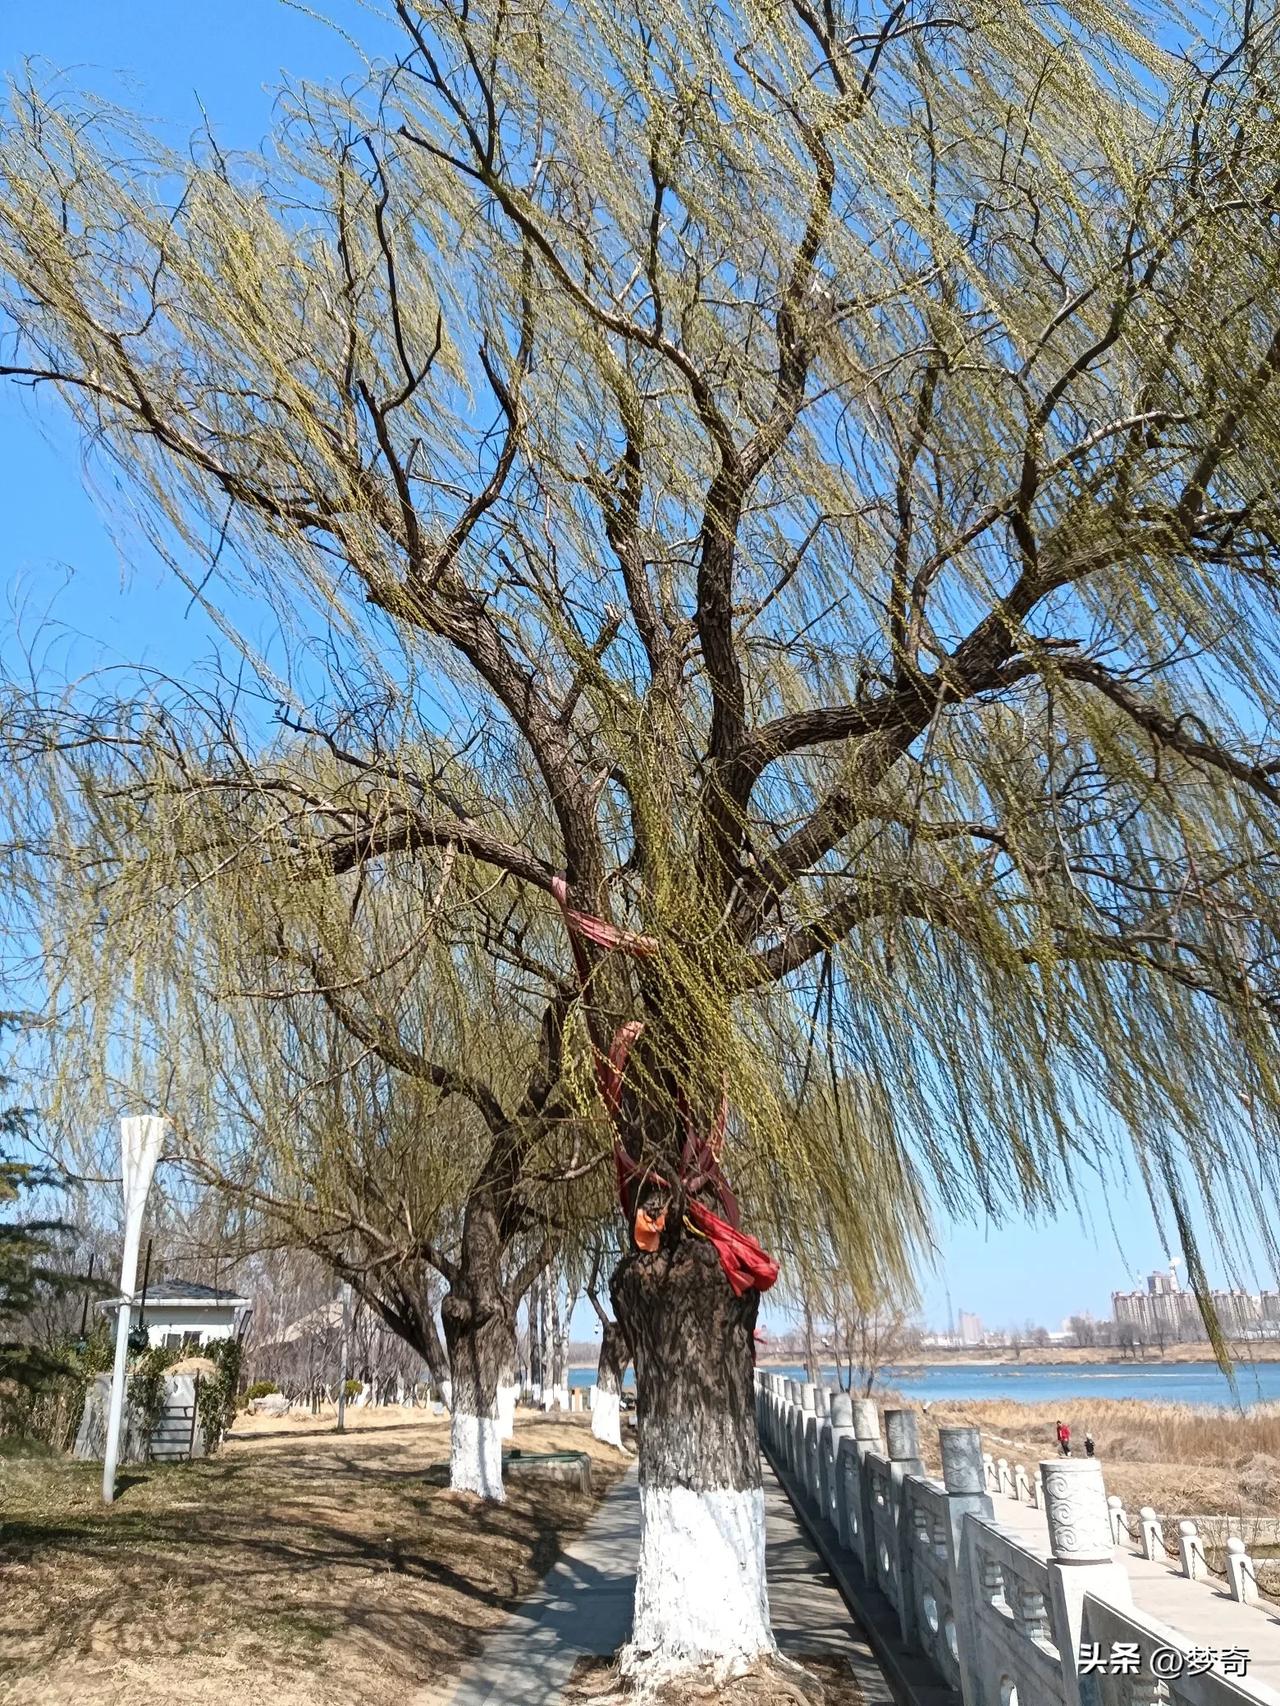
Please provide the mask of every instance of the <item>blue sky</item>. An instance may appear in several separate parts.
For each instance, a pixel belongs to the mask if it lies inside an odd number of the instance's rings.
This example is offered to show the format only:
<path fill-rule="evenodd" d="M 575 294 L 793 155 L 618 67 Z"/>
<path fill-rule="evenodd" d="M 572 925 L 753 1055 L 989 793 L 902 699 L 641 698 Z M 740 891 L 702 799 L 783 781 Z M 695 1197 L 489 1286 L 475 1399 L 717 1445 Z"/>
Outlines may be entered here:
<path fill-rule="evenodd" d="M 210 625 L 162 563 L 133 542 L 119 550 L 84 484 L 77 444 L 51 404 L 9 389 L 0 391 L 0 558 L 11 620 L 0 631 L 0 646 L 12 668 L 32 644 L 40 668 L 55 678 L 113 661 L 155 664 L 180 677 L 211 656 L 216 640 Z M 0 11 L 0 66 L 12 76 L 29 57 L 66 72 L 71 85 L 105 94 L 144 112 L 175 141 L 196 128 L 206 110 L 221 141 L 230 147 L 255 145 L 270 127 L 274 85 L 286 69 L 293 77 L 340 78 L 357 67 L 353 52 L 316 18 L 282 0 L 108 0 L 10 0 Z M 1165 1247 L 1140 1189 L 1122 1178 L 1107 1192 L 1097 1191 L 1088 1222 L 1071 1210 L 1053 1224 L 941 1227 L 939 1274 L 924 1285 L 924 1316 L 945 1326 L 948 1310 L 972 1309 L 992 1326 L 1035 1320 L 1055 1329 L 1063 1316 L 1079 1309 L 1106 1314 L 1111 1292 L 1165 1261 Z M 333 0 L 329 15 L 370 41 L 370 14 L 354 0 Z M 1211 1280 L 1223 1284 L 1226 1272 L 1205 1247 Z M 1252 1283 L 1275 1284 L 1275 1275 L 1256 1274 Z M 587 1332 L 590 1316 L 582 1315 L 574 1327 Z"/>

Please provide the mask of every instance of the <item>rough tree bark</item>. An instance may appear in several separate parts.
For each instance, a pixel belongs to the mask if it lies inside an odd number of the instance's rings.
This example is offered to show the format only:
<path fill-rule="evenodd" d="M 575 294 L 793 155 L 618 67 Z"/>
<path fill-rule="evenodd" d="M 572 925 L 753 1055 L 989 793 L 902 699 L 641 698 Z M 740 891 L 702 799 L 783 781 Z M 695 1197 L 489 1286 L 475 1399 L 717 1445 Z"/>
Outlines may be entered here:
<path fill-rule="evenodd" d="M 559 1306 L 558 1298 L 553 1334 L 554 1350 L 554 1397 L 556 1406 L 565 1412 L 569 1410 L 570 1397 L 569 1380 L 569 1348 L 572 1317 L 578 1294 L 576 1290 L 570 1289 L 566 1292 L 563 1311 Z"/>
<path fill-rule="evenodd" d="M 516 1406 L 519 1392 L 516 1373 L 516 1336 L 514 1317 L 510 1323 L 509 1343 L 510 1347 L 499 1373 L 497 1398 L 500 1439 L 506 1441 L 514 1439 Z"/>
<path fill-rule="evenodd" d="M 451 1291 L 442 1304 L 442 1318 L 449 1352 L 452 1399 L 451 1432 L 451 1489 L 472 1492 L 497 1503 L 504 1499 L 502 1476 L 502 1418 L 499 1401 L 499 1386 L 514 1357 L 514 1336 L 509 1318 L 501 1303 Z"/>
<path fill-rule="evenodd" d="M 451 1417 L 451 1489 L 471 1492 L 496 1503 L 504 1499 L 502 1479 L 502 1417 L 499 1404 L 499 1388 L 515 1361 L 514 1312 L 502 1286 L 501 1259 L 503 1245 L 498 1204 L 491 1192 L 479 1192 L 469 1200 L 464 1219 L 460 1258 L 451 1275 L 450 1289 L 440 1308 L 449 1359 L 452 1390 Z"/>
<path fill-rule="evenodd" d="M 540 1316 L 541 1342 L 540 1352 L 543 1378 L 542 1396 L 541 1401 L 543 1409 L 548 1411 L 558 1406 L 558 1397 L 556 1350 L 559 1327 L 559 1315 L 557 1289 L 553 1271 L 548 1267 L 542 1278 L 542 1307 Z"/>
<path fill-rule="evenodd" d="M 535 1278 L 529 1294 L 528 1313 L 529 1361 L 531 1397 L 536 1405 L 541 1402 L 544 1381 L 542 1329 L 541 1325 L 542 1305 L 542 1275 Z"/>
<path fill-rule="evenodd" d="M 619 1323 L 602 1316 L 602 1338 L 599 1356 L 595 1397 L 592 1414 L 592 1435 L 603 1442 L 621 1448 L 621 1397 L 629 1355 L 625 1335 Z"/>
<path fill-rule="evenodd" d="M 710 1663 L 723 1673 L 740 1669 L 774 1650 L 766 1588 L 764 1509 L 754 1405 L 754 1332 L 759 1300 L 756 1291 L 736 1298 L 713 1247 L 698 1238 L 682 1238 L 651 1253 L 631 1252 L 621 1260 L 610 1281 L 615 1314 L 632 1354 L 636 1371 L 641 1531 L 632 1639 L 621 1655 L 624 1671 L 654 1676 Z"/>

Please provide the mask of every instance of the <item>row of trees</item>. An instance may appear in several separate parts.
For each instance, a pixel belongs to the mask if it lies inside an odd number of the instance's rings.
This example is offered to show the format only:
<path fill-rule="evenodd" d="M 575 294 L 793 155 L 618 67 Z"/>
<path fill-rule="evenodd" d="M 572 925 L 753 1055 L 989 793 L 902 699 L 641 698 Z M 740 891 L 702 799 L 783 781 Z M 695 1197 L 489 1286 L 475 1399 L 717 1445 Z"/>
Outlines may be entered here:
<path fill-rule="evenodd" d="M 794 1287 L 840 1271 L 865 1299 L 906 1276 L 934 1209 L 1053 1212 L 1124 1150 L 1204 1286 L 1187 1205 L 1198 1196 L 1216 1235 L 1249 1212 L 1275 1255 L 1276 743 L 1278 129 L 1275 30 L 1247 5 L 1209 41 L 1172 13 L 962 3 L 488 4 L 395 0 L 401 49 L 341 88 L 289 90 L 267 154 L 233 158 L 209 136 L 174 154 L 127 116 L 19 87 L 0 135 L 0 304 L 10 379 L 57 392 L 145 532 L 240 649 L 235 669 L 202 685 L 147 678 L 123 696 L 19 694 L 9 712 L 13 887 L 43 932 L 58 1116 L 86 1086 L 170 1111 L 187 1168 L 339 1274 L 454 1387 L 456 1484 L 499 1487 L 497 1393 L 512 1369 L 516 1307 L 553 1260 L 582 1264 L 619 1196 L 624 1214 L 610 1308 L 637 1375 L 643 1532 L 629 1667 L 745 1664 L 771 1651 L 751 1388 L 755 1316 L 774 1250 Z M 277 625 L 287 662 L 257 657 L 230 610 Z"/>

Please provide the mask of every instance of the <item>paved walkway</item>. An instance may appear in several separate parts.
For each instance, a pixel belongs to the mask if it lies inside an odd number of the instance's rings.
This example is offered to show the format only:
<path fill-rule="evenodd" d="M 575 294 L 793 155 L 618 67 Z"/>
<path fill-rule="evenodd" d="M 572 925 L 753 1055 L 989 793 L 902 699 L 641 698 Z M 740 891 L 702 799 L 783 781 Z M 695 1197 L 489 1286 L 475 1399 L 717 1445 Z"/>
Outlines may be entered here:
<path fill-rule="evenodd" d="M 1193 1644 L 1213 1648 L 1242 1647 L 1250 1653 L 1248 1680 L 1271 1688 L 1280 1702 L 1280 1615 L 1274 1605 L 1245 1605 L 1231 1598 L 1224 1581 L 1215 1576 L 1194 1581 L 1182 1575 L 1179 1563 L 1160 1558 L 1149 1560 L 1122 1543 L 1115 1556 L 1127 1566 L 1135 1608 L 1164 1623 Z M 993 1494 L 994 1521 L 1014 1534 L 1020 1542 L 1043 1557 L 1049 1554 L 1047 1526 L 1044 1510 L 1002 1494 Z"/>
<path fill-rule="evenodd" d="M 590 1522 L 557 1562 L 537 1590 L 486 1640 L 481 1656 L 463 1672 L 448 1706 L 554 1706 L 580 1657 L 611 1654 L 630 1634 L 640 1515 L 635 1467 L 603 1500 Z"/>
<path fill-rule="evenodd" d="M 603 1500 L 592 1520 L 529 1599 L 486 1640 L 481 1656 L 464 1671 L 448 1701 L 452 1706 L 555 1706 L 580 1657 L 612 1654 L 629 1636 L 639 1538 L 639 1500 L 635 1468 Z M 834 1585 L 800 1527 L 786 1496 L 766 1462 L 763 1466 L 766 1500 L 766 1559 L 773 1627 L 781 1651 L 789 1657 L 844 1657 L 858 1681 L 868 1706 L 889 1706 L 891 1695 L 872 1654 L 860 1637 Z"/>
<path fill-rule="evenodd" d="M 799 1523 L 791 1502 L 767 1461 L 762 1462 L 766 1509 L 766 1564 L 772 1625 L 781 1653 L 802 1662 L 806 1656 L 845 1659 L 858 1683 L 867 1706 L 891 1706 L 892 1694 L 880 1668 L 810 1540 Z"/>

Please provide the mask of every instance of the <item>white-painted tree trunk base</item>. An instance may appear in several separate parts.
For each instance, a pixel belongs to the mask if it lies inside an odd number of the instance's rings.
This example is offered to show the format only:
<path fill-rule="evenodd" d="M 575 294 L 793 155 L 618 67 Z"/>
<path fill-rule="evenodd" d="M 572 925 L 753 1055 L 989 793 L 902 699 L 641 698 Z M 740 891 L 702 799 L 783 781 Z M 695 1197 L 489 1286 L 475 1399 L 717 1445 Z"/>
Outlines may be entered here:
<path fill-rule="evenodd" d="M 597 1440 L 622 1448 L 620 1420 L 621 1408 L 619 1394 L 606 1392 L 596 1389 L 592 1411 L 592 1434 Z"/>
<path fill-rule="evenodd" d="M 445 1379 L 440 1382 L 441 1397 L 446 1409 L 452 1411 L 452 1383 L 451 1379 Z"/>
<path fill-rule="evenodd" d="M 680 1487 L 650 1488 L 641 1484 L 641 1542 L 636 1581 L 632 1638 L 619 1655 L 623 1674 L 643 1674 L 647 1680 L 710 1666 L 719 1680 L 745 1672 L 758 1658 L 776 1651 L 770 1624 L 765 1567 L 765 1515 L 762 1489 L 719 1489 L 699 1492 Z"/>
<path fill-rule="evenodd" d="M 500 1424 L 497 1417 L 481 1417 L 454 1410 L 451 1420 L 451 1474 L 450 1485 L 453 1490 L 474 1493 L 492 1502 L 504 1502 Z"/>
<path fill-rule="evenodd" d="M 554 1388 L 555 1406 L 563 1411 L 568 1412 L 569 1408 L 569 1389 L 567 1384 Z"/>
<path fill-rule="evenodd" d="M 514 1385 L 499 1385 L 497 1394 L 498 1416 L 501 1440 L 510 1440 L 514 1438 L 516 1405 L 519 1389 Z"/>

